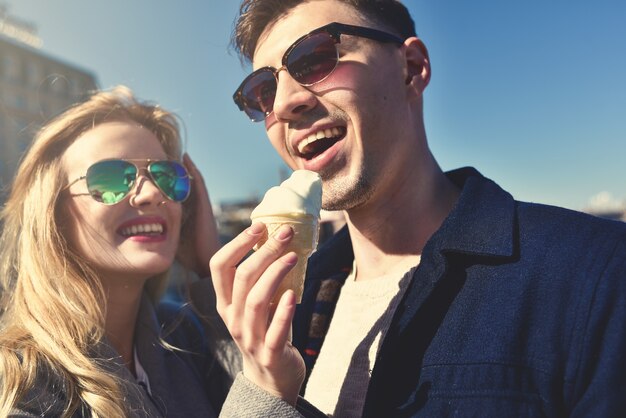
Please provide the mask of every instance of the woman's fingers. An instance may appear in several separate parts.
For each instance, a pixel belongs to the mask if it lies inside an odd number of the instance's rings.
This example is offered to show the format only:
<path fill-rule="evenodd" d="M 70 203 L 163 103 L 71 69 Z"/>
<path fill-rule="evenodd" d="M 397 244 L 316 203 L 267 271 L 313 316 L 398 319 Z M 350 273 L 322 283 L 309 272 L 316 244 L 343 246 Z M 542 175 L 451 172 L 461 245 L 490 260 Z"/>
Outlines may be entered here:
<path fill-rule="evenodd" d="M 284 254 L 288 245 L 292 238 L 294 233 L 291 227 L 284 225 L 278 229 L 277 233 L 270 237 L 258 250 L 239 265 L 236 272 L 233 285 L 231 302 L 235 317 L 242 317 L 246 306 L 250 291 L 262 275 L 267 273 L 270 277 L 276 277 L 276 274 L 280 274 L 280 269 L 267 271 L 271 264 Z"/>
<path fill-rule="evenodd" d="M 232 302 L 233 283 L 238 265 L 245 256 L 250 252 L 253 247 L 262 237 L 266 230 L 263 224 L 258 223 L 252 225 L 228 243 L 223 246 L 211 259 L 210 264 L 211 274 L 216 294 L 218 308 L 230 306 Z"/>
<path fill-rule="evenodd" d="M 188 202 L 193 205 L 193 209 L 194 217 L 192 225 L 193 225 L 195 238 L 193 242 L 185 243 L 185 250 L 182 256 L 185 266 L 196 272 L 200 278 L 209 277 L 209 261 L 219 248 L 220 244 L 216 221 L 213 213 L 208 191 L 201 173 L 189 155 L 186 152 L 183 156 L 183 163 L 193 179 L 192 184 L 192 194 Z"/>
<path fill-rule="evenodd" d="M 290 252 L 272 263 L 252 287 L 246 300 L 243 315 L 243 320 L 242 324 L 244 328 L 250 331 L 246 336 L 244 343 L 253 345 L 265 341 L 272 312 L 271 302 L 282 280 L 285 276 L 297 263 L 297 254 Z"/>
<path fill-rule="evenodd" d="M 256 351 L 244 354 L 243 371 L 246 377 L 265 390 L 283 399 L 293 405 L 296 404 L 300 388 L 305 376 L 305 368 L 304 361 L 295 347 L 290 344 L 291 324 L 295 311 L 296 301 L 295 294 L 290 290 L 283 294 L 279 301 L 274 315 L 268 327 L 263 343 L 255 347 Z"/>
<path fill-rule="evenodd" d="M 261 239 L 265 232 L 265 225 L 256 223 L 236 237 L 215 254 L 210 263 L 217 299 L 218 311 L 227 323 L 234 323 L 239 326 L 244 314 L 244 310 L 248 302 L 249 293 L 263 274 L 270 278 L 261 284 L 255 301 L 251 301 L 253 307 L 263 303 L 257 299 L 268 295 L 267 305 L 273 294 L 266 287 L 279 282 L 291 266 L 286 269 L 278 263 L 275 267 L 269 269 L 272 264 L 283 255 L 293 235 L 293 230 L 288 226 L 283 226 L 271 237 L 253 254 L 241 263 L 241 261 L 257 242 Z"/>
<path fill-rule="evenodd" d="M 270 353 L 273 360 L 278 356 L 282 355 L 285 345 L 291 342 L 292 321 L 295 312 L 296 302 L 295 294 L 292 290 L 288 290 L 282 295 L 280 299 L 273 317 L 267 330 L 265 338 L 265 344 Z"/>
<path fill-rule="evenodd" d="M 297 255 L 293 252 L 285 253 L 295 232 L 288 226 L 284 225 L 253 254 L 241 261 L 253 246 L 263 238 L 266 232 L 264 224 L 254 224 L 221 249 L 211 260 L 211 270 L 217 297 L 218 310 L 243 356 L 244 374 L 253 382 L 271 393 L 295 404 L 304 375 L 304 361 L 297 351 L 290 343 L 291 322 L 295 311 L 296 299 L 293 291 L 288 291 L 281 297 L 273 315 L 271 302 L 283 278 L 298 263 Z"/>

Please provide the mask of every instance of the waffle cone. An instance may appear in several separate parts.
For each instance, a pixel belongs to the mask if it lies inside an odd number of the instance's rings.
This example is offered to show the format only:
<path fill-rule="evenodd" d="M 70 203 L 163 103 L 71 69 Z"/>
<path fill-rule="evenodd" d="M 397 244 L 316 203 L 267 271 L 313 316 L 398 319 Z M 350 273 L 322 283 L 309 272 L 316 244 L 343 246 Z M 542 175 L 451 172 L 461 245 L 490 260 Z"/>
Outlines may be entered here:
<path fill-rule="evenodd" d="M 270 216 L 258 217 L 253 220 L 255 222 L 262 222 L 266 225 L 267 231 L 267 235 L 255 246 L 255 250 L 261 247 L 268 238 L 274 235 L 281 226 L 287 224 L 293 229 L 294 235 L 287 248 L 285 253 L 293 251 L 297 254 L 298 258 L 297 264 L 290 270 L 281 283 L 272 301 L 276 304 L 284 292 L 289 289 L 293 290 L 296 296 L 296 302 L 300 303 L 302 296 L 304 281 L 307 265 L 308 258 L 317 247 L 319 231 L 319 221 L 315 217 L 308 215 L 295 217 L 279 216 Z"/>

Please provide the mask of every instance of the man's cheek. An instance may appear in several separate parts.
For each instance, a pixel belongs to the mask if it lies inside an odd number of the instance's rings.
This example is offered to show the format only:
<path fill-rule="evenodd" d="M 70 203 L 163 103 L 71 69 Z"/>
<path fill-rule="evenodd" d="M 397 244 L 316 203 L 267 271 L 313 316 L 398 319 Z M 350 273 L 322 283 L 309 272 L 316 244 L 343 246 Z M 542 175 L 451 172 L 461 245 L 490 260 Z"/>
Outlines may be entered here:
<path fill-rule="evenodd" d="M 321 82 L 309 87 L 310 90 L 318 94 L 324 94 L 336 90 L 356 90 L 360 82 L 363 64 L 355 61 L 341 61 L 331 75 Z"/>

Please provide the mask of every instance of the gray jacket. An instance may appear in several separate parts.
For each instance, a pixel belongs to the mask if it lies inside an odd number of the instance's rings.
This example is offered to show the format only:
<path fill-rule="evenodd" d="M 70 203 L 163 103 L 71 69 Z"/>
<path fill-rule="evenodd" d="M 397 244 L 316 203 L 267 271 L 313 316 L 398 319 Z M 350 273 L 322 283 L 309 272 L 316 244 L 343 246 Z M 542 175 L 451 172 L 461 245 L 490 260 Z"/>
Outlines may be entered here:
<path fill-rule="evenodd" d="M 192 285 L 191 294 L 195 305 L 205 321 L 201 322 L 188 306 L 162 303 L 156 309 L 145 294 L 142 300 L 136 326 L 135 342 L 138 357 L 149 379 L 150 393 L 141 385 L 124 365 L 119 355 L 105 339 L 93 352 L 93 358 L 121 380 L 131 418 L 162 417 L 218 417 L 224 418 L 281 416 L 286 418 L 302 416 L 292 407 L 283 401 L 268 394 L 240 375 L 233 386 L 231 395 L 225 400 L 234 377 L 241 368 L 240 355 L 215 310 L 215 300 L 210 280 L 200 280 Z M 59 378 L 47 370 L 40 370 L 35 384 L 22 400 L 18 408 L 12 411 L 10 417 L 61 417 L 66 399 L 66 394 Z M 74 417 L 90 417 L 90 411 L 85 407 L 75 412 Z M 180 349 L 172 350 L 163 347 L 162 340 Z"/>

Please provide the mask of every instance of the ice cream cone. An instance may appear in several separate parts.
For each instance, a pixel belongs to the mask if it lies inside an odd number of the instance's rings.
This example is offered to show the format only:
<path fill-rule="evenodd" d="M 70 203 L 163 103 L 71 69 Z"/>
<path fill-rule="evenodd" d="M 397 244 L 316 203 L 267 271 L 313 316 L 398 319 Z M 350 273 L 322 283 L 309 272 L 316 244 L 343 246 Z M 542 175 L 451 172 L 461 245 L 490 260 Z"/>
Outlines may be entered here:
<path fill-rule="evenodd" d="M 253 219 L 254 222 L 263 222 L 266 226 L 268 233 L 254 248 L 257 249 L 270 237 L 274 235 L 281 226 L 287 224 L 294 230 L 294 236 L 290 242 L 286 252 L 295 252 L 298 257 L 297 263 L 284 278 L 279 287 L 272 301 L 276 304 L 284 292 L 288 289 L 292 289 L 296 296 L 296 303 L 300 303 L 302 296 L 304 281 L 307 265 L 308 258 L 317 247 L 319 232 L 319 221 L 316 217 L 308 215 L 297 215 L 292 217 L 283 215 L 284 216 L 263 216 Z"/>
<path fill-rule="evenodd" d="M 267 236 L 259 241 L 255 249 L 260 248 L 269 237 L 275 234 L 282 225 L 288 224 L 293 229 L 294 233 L 286 252 L 294 251 L 298 257 L 297 263 L 286 276 L 276 292 L 272 302 L 276 303 L 287 289 L 292 289 L 296 296 L 297 304 L 301 301 L 308 258 L 316 247 L 318 242 L 320 213 L 322 197 L 322 182 L 320 176 L 315 172 L 304 170 L 295 170 L 290 177 L 279 185 L 271 188 L 266 192 L 263 199 L 250 215 L 252 222 L 262 222 L 266 225 L 268 232 Z"/>

